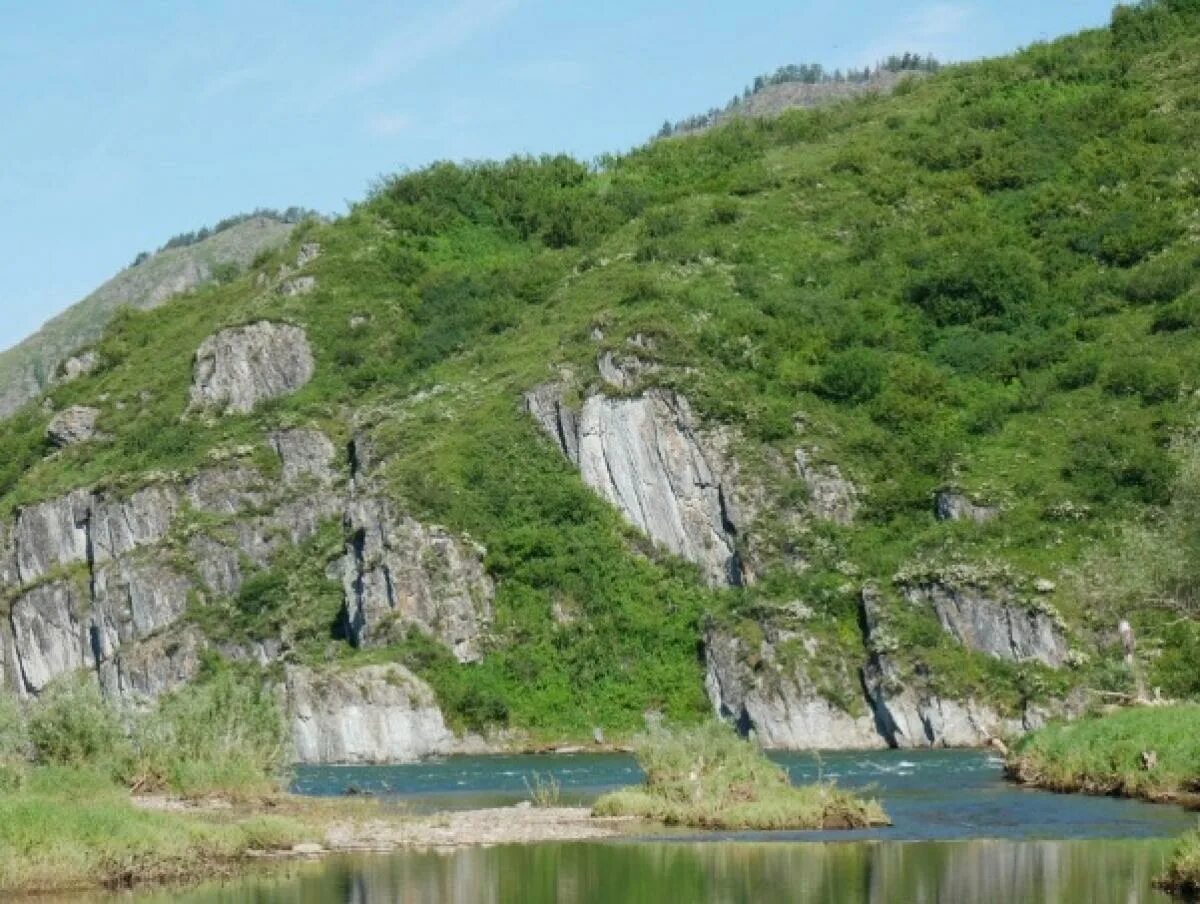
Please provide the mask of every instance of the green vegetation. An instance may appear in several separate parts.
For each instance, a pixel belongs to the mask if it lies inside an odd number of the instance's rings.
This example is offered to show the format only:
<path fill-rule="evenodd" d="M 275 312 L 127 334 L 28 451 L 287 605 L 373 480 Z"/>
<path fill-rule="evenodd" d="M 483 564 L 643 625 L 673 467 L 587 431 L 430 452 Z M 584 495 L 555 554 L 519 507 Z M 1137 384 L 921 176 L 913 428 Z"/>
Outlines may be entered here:
<path fill-rule="evenodd" d="M 190 815 L 174 812 L 155 812 L 135 806 L 126 790 L 114 784 L 104 771 L 57 766 L 33 768 L 21 790 L 0 795 L 0 893 L 45 891 L 159 881 L 178 881 L 220 875 L 253 850 L 284 849 L 319 836 L 298 820 L 273 816 L 221 813 Z"/>
<path fill-rule="evenodd" d="M 1054 724 L 1024 737 L 1012 751 L 1007 767 L 1010 775 L 1022 782 L 1056 791 L 1078 791 L 1095 794 L 1113 794 L 1157 800 L 1166 800 L 1200 794 L 1200 704 L 1129 709 L 1064 725 Z"/>
<path fill-rule="evenodd" d="M 107 777 L 112 784 L 144 792 L 161 791 L 192 797 L 217 794 L 231 798 L 273 793 L 279 789 L 286 762 L 283 719 L 273 695 L 258 675 L 237 673 L 213 659 L 196 682 L 163 698 L 149 711 L 122 710 L 102 698 L 93 681 L 71 677 L 55 682 L 25 713 L 5 698 L 0 703 L 0 776 L 9 775 L 8 787 L 21 787 L 30 769 L 54 768 L 82 770 Z"/>
<path fill-rule="evenodd" d="M 121 712 L 103 701 L 93 683 L 66 680 L 54 687 L 24 713 L 6 698 L 0 698 L 0 892 L 52 890 L 77 887 L 191 879 L 221 874 L 252 851 L 290 848 L 296 842 L 318 840 L 328 814 L 317 805 L 302 807 L 278 797 L 283 765 L 282 720 L 272 696 L 256 681 L 213 665 L 200 682 L 164 699 L 149 713 Z M 264 815 L 259 806 L 156 810 L 135 804 L 129 791 L 160 791 L 195 799 L 218 797 L 236 804 L 272 798 L 274 815 Z"/>
<path fill-rule="evenodd" d="M 772 762 L 753 744 L 737 737 L 731 728 L 720 723 L 713 722 L 675 730 L 658 728 L 637 740 L 636 757 L 647 779 L 642 786 L 608 793 L 595 802 L 593 813 L 598 816 L 635 817 L 675 825 L 717 829 L 791 829 L 852 828 L 890 824 L 881 807 L 874 800 L 865 800 L 828 782 L 802 787 L 791 786 L 786 771 Z"/>
<path fill-rule="evenodd" d="M 340 221 L 297 225 L 290 247 L 262 255 L 242 277 L 198 289 L 155 311 L 120 313 L 97 344 L 98 370 L 48 393 L 54 406 L 96 405 L 106 440 L 49 454 L 42 437 L 49 415 L 33 405 L 6 423 L 0 439 L 0 516 L 86 484 L 130 491 L 165 473 L 186 474 L 280 426 L 316 424 L 340 444 L 361 431 L 400 510 L 480 541 L 497 584 L 493 631 L 480 662 L 463 665 L 426 638 L 412 635 L 389 648 L 358 652 L 335 636 L 336 587 L 323 568 L 341 550 L 335 524 L 305 551 L 253 577 L 237 597 L 194 605 L 191 620 L 232 644 L 281 635 L 296 661 L 398 659 L 431 683 L 456 727 L 508 726 L 538 736 L 588 737 L 596 724 L 617 738 L 637 731 L 647 708 L 692 724 L 707 714 L 698 644 L 707 615 L 747 629 L 796 600 L 812 610 L 803 627 L 851 674 L 864 657 L 858 621 L 858 591 L 870 581 L 887 597 L 897 666 L 949 696 L 971 696 L 1009 713 L 1080 687 L 1133 692 L 1113 630 L 1123 617 L 1137 630 L 1139 666 L 1168 697 L 1196 694 L 1195 558 L 1186 557 L 1186 445 L 1197 424 L 1196 375 L 1200 370 L 1197 133 L 1200 129 L 1200 36 L 1195 8 L 1179 0 L 1118 11 L 1113 26 L 907 81 L 895 94 L 727 125 L 693 138 L 659 142 L 589 166 L 562 156 L 462 165 L 444 163 L 382 181 Z M 587 487 L 520 408 L 521 393 L 571 367 L 586 383 L 602 350 L 628 352 L 634 338 L 660 368 L 642 381 L 683 392 L 705 424 L 737 438 L 747 484 L 762 483 L 769 506 L 740 542 L 765 551 L 753 587 L 715 591 L 702 586 L 694 568 L 655 550 Z M 1042 576 L 1057 588 L 1036 598 L 1066 624 L 1075 654 L 1063 670 L 994 660 L 954 644 L 928 609 L 901 605 L 894 578 L 913 569 L 934 576 L 970 565 L 1023 589 Z M 315 348 L 316 376 L 302 391 L 243 416 L 185 419 L 194 350 L 215 330 L 263 317 L 302 324 Z M 801 444 L 863 489 L 854 525 L 826 524 L 797 516 L 807 492 L 788 463 Z M 1002 510 L 984 525 L 936 521 L 930 497 L 947 484 Z M 274 291 L 281 265 L 294 266 L 298 242 L 320 242 L 313 293 L 289 297 Z M 1117 573 L 1129 550 L 1149 548 L 1178 535 L 1172 560 L 1147 559 L 1136 583 L 1087 586 L 1088 575 Z"/>
<path fill-rule="evenodd" d="M 1158 884 L 1166 890 L 1190 900 L 1200 894 L 1200 831 L 1189 833 L 1181 840 L 1169 864 L 1166 874 L 1159 879 Z"/>

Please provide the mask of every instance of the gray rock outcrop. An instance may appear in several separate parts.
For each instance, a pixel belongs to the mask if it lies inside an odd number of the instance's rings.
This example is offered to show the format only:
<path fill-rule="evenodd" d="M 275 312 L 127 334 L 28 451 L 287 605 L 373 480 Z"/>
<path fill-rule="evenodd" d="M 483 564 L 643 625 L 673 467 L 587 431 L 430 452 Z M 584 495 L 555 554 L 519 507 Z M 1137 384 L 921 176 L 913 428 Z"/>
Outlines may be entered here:
<path fill-rule="evenodd" d="M 839 524 L 850 524 L 857 513 L 859 502 L 859 491 L 853 483 L 843 477 L 836 465 L 819 466 L 813 463 L 810 453 L 803 449 L 796 449 L 794 455 L 796 471 L 809 490 L 809 507 L 817 517 Z"/>
<path fill-rule="evenodd" d="M 314 361 L 305 331 L 301 327 L 290 324 L 260 321 L 247 325 L 223 330 L 206 339 L 197 351 L 191 395 L 192 407 L 213 407 L 228 413 L 249 413 L 260 402 L 290 394 L 304 386 L 313 377 Z"/>
<path fill-rule="evenodd" d="M 279 293 L 286 297 L 293 297 L 309 294 L 316 289 L 316 279 L 312 276 L 297 276 L 284 280 L 279 287 Z"/>
<path fill-rule="evenodd" d="M 293 483 L 306 479 L 310 479 L 320 484 L 328 485 L 333 482 L 336 476 L 333 465 L 336 454 L 335 448 L 326 435 L 319 430 L 302 428 L 274 432 L 269 437 L 270 445 L 278 455 L 282 465 L 283 477 L 286 482 Z"/>
<path fill-rule="evenodd" d="M 62 448 L 91 440 L 97 437 L 96 423 L 100 413 L 99 409 L 85 406 L 72 406 L 60 412 L 53 417 L 46 428 L 46 437 L 52 445 Z"/>
<path fill-rule="evenodd" d="M 538 388 L 526 395 L 526 408 L 578 469 L 585 483 L 620 510 L 629 522 L 671 552 L 699 565 L 711 585 L 740 585 L 745 577 L 735 544 L 736 529 L 727 504 L 731 496 L 722 479 L 715 458 L 698 431 L 690 406 L 680 395 L 654 389 L 637 398 L 616 399 L 597 394 L 588 398 L 577 416 L 563 404 L 560 391 L 551 386 Z"/>
<path fill-rule="evenodd" d="M 395 511 L 391 503 L 383 499 L 367 498 L 353 501 L 346 510 L 346 526 L 350 539 L 341 568 L 346 600 L 347 635 L 358 646 L 387 642 L 395 629 L 414 626 L 444 643 L 461 662 L 480 658 L 480 641 L 492 615 L 493 584 L 483 568 L 483 549 L 436 527 L 429 527 Z"/>
<path fill-rule="evenodd" d="M 891 644 L 885 626 L 886 618 L 881 596 L 875 587 L 866 587 L 861 593 L 861 621 L 870 656 L 863 670 L 863 684 L 880 735 L 891 747 L 906 748 L 983 746 L 991 738 L 1023 731 L 1020 720 L 1004 719 L 991 708 L 971 699 L 961 700 L 944 698 L 931 690 L 927 674 L 903 675 L 888 649 Z"/>
<path fill-rule="evenodd" d="M 82 613 L 85 607 L 79 588 L 69 579 L 41 584 L 18 597 L 12 602 L 11 621 L 15 649 L 25 691 L 37 693 L 60 675 L 80 669 L 93 667 L 95 662 Z"/>
<path fill-rule="evenodd" d="M 942 490 L 934 494 L 934 516 L 941 521 L 969 521 L 979 524 L 985 523 L 996 517 L 1000 511 L 997 506 L 983 505 L 975 503 L 965 494 L 950 490 Z"/>
<path fill-rule="evenodd" d="M 733 723 L 743 734 L 753 730 L 760 743 L 767 748 L 802 750 L 813 749 L 868 749 L 888 746 L 876 730 L 874 717 L 862 702 L 856 673 L 849 671 L 839 679 L 853 688 L 852 697 L 861 704 L 861 711 L 854 715 L 826 699 L 809 678 L 804 662 L 789 668 L 782 667 L 775 645 L 765 638 L 756 650 L 746 649 L 746 642 L 730 632 L 710 626 L 705 635 L 706 690 L 718 716 Z M 810 656 L 816 652 L 817 641 L 810 636 L 796 637 Z"/>
<path fill-rule="evenodd" d="M 363 763 L 404 762 L 451 751 L 453 740 L 430 687 L 399 665 L 380 665 L 344 671 L 317 671 L 299 667 L 287 668 L 285 683 L 286 710 L 290 721 L 295 760 L 300 763 Z"/>
<path fill-rule="evenodd" d="M 903 587 L 904 596 L 912 603 L 932 606 L 944 630 L 966 647 L 999 658 L 1014 661 L 1038 661 L 1053 668 L 1063 666 L 1069 649 L 1065 635 L 1056 618 L 1044 609 L 1021 602 L 1008 589 L 980 587 L 969 584 L 935 580 Z"/>
<path fill-rule="evenodd" d="M 62 382 L 70 382 L 95 370 L 99 363 L 99 354 L 94 350 L 87 350 L 66 359 L 62 366 Z"/>

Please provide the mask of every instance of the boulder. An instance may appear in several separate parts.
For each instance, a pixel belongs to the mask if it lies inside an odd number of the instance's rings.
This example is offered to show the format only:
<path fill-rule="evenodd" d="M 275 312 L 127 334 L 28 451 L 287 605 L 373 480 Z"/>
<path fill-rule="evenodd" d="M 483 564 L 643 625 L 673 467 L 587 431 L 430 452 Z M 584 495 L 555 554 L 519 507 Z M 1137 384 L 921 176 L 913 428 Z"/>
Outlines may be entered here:
<path fill-rule="evenodd" d="M 279 293 L 284 296 L 291 297 L 306 295 L 315 290 L 317 283 L 315 277 L 311 276 L 297 276 L 284 280 L 279 287 Z"/>
<path fill-rule="evenodd" d="M 87 350 L 66 359 L 62 366 L 62 382 L 70 382 L 95 370 L 99 363 L 99 354 L 94 350 Z"/>
<path fill-rule="evenodd" d="M 321 252 L 321 244 L 314 242 L 309 242 L 300 244 L 296 259 L 296 268 L 302 268 L 319 256 Z"/>
<path fill-rule="evenodd" d="M 300 763 L 374 763 L 414 761 L 426 756 L 449 752 L 454 742 L 431 688 L 400 665 L 377 665 L 342 671 L 321 671 L 291 666 L 286 672 L 284 693 L 291 729 L 295 760 Z"/>
<path fill-rule="evenodd" d="M 101 412 L 96 408 L 84 406 L 72 406 L 60 412 L 53 417 L 46 428 L 46 438 L 54 447 L 62 448 L 91 440 L 98 436 L 96 422 Z"/>
<path fill-rule="evenodd" d="M 248 413 L 261 402 L 293 393 L 309 382 L 314 372 L 314 361 L 305 331 L 297 325 L 264 321 L 223 330 L 206 339 L 197 351 L 191 394 L 192 407 L 218 408 L 227 413 Z"/>
<path fill-rule="evenodd" d="M 443 642 L 461 662 L 479 659 L 481 635 L 491 620 L 494 587 L 483 566 L 484 550 L 437 527 L 429 527 L 395 511 L 388 500 L 368 498 L 353 501 L 346 512 L 346 528 L 351 537 L 342 564 L 346 623 L 349 637 L 358 646 L 387 642 L 392 629 L 413 626 Z"/>

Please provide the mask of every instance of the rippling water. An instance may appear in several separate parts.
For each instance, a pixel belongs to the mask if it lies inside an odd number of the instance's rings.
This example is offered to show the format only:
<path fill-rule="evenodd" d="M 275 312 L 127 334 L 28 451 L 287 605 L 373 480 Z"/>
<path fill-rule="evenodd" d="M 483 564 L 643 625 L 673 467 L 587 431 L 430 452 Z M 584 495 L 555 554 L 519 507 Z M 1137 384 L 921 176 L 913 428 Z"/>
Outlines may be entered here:
<path fill-rule="evenodd" d="M 894 828 L 857 832 L 731 833 L 664 833 L 649 839 L 464 849 L 451 852 L 408 851 L 387 856 L 338 858 L 287 868 L 286 872 L 188 891 L 157 892 L 121 898 L 139 904 L 354 904 L 476 902 L 536 904 L 729 902 L 854 902 L 956 904 L 960 902 L 1074 902 L 1126 904 L 1170 900 L 1151 888 L 1176 835 L 1196 824 L 1196 816 L 1175 808 L 1104 798 L 1062 796 L 1019 789 L 1002 782 L 998 760 L 978 752 L 883 752 L 777 756 L 797 783 L 823 777 L 878 794 L 895 822 Z M 305 768 L 296 773 L 295 790 L 308 794 L 342 794 L 351 786 L 421 810 L 509 803 L 526 798 L 525 781 L 534 772 L 554 774 L 563 784 L 565 798 L 586 802 L 603 790 L 641 778 L 631 758 L 611 754 L 543 757 L 463 757 L 413 765 L 385 767 Z"/>

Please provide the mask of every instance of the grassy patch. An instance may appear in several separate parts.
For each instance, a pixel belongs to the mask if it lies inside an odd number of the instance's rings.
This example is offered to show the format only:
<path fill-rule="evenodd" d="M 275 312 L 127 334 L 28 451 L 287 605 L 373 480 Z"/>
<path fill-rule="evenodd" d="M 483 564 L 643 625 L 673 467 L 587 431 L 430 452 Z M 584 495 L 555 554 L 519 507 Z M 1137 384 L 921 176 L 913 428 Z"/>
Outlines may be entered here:
<path fill-rule="evenodd" d="M 644 785 L 608 793 L 597 801 L 592 812 L 598 816 L 632 816 L 667 824 L 717 829 L 797 829 L 850 828 L 889 824 L 886 815 L 876 801 L 865 800 L 828 782 L 801 787 L 792 786 L 784 769 L 769 761 L 761 750 L 737 737 L 730 728 L 717 722 L 676 730 L 657 729 L 642 737 L 637 746 L 637 759 L 647 777 Z"/>
<path fill-rule="evenodd" d="M 1167 871 L 1159 880 L 1157 884 L 1164 889 L 1187 899 L 1193 899 L 1200 895 L 1200 831 L 1195 831 L 1185 836 L 1180 842 L 1169 863 Z"/>
<path fill-rule="evenodd" d="M 1073 724 L 1054 724 L 1025 737 L 1015 748 L 1008 761 L 1008 774 L 1021 782 L 1056 791 L 1113 794 L 1159 800 L 1200 791 L 1200 704 L 1129 709 L 1107 716 L 1089 718 Z"/>
<path fill-rule="evenodd" d="M 300 841 L 319 839 L 319 832 L 295 819 L 249 813 L 200 815 L 148 811 L 134 806 L 127 791 L 116 784 L 102 771 L 59 766 L 34 767 L 21 791 L 0 795 L 0 891 L 33 891 L 199 878 L 226 870 L 253 850 L 285 849 Z"/>

